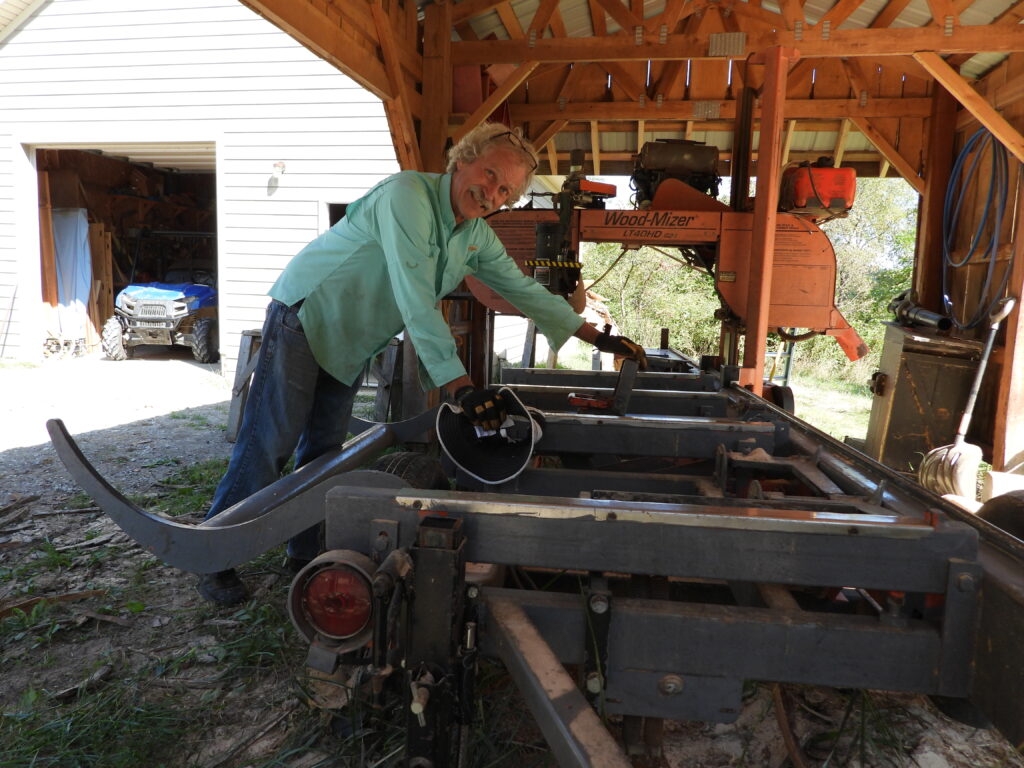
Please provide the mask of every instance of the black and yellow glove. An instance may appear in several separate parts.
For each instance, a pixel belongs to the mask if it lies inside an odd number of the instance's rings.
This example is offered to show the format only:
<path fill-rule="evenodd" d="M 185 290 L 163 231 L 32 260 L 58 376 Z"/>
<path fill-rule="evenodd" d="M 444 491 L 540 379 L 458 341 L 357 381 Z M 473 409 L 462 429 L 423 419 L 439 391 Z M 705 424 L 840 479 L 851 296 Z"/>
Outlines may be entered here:
<path fill-rule="evenodd" d="M 610 335 L 611 325 L 605 325 L 603 331 L 595 340 L 594 345 L 601 352 L 614 354 L 618 356 L 636 360 L 640 370 L 646 370 L 648 365 L 644 348 L 624 336 Z"/>
<path fill-rule="evenodd" d="M 497 431 L 506 420 L 507 414 L 503 398 L 497 389 L 492 388 L 478 389 L 467 386 L 462 388 L 456 393 L 455 400 L 462 409 L 463 415 L 475 426 L 483 429 Z"/>

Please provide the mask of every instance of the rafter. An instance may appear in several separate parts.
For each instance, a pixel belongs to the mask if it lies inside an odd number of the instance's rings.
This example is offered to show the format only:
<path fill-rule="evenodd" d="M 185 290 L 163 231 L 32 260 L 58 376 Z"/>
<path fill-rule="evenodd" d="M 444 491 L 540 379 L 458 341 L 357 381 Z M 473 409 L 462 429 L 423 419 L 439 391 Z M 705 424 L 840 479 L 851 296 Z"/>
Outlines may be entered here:
<path fill-rule="evenodd" d="M 539 38 L 548 26 L 558 6 L 558 0 L 541 0 L 527 30 L 527 36 L 535 35 Z"/>
<path fill-rule="evenodd" d="M 1011 27 L 1019 24 L 1024 17 L 1024 0 L 1017 0 L 997 16 L 987 25 L 995 31 L 1004 27 Z M 947 60 L 949 64 L 955 68 L 960 66 L 973 56 L 976 52 L 968 54 L 962 54 L 951 57 Z"/>
<path fill-rule="evenodd" d="M 868 27 L 875 29 L 888 28 L 903 11 L 911 0 L 890 0 L 884 5 L 879 13 Z"/>
<path fill-rule="evenodd" d="M 611 76 L 613 87 L 618 87 L 626 96 L 630 101 L 638 101 L 645 93 L 643 86 L 636 82 L 633 76 L 625 67 L 615 62 L 601 62 L 599 65 Z"/>
<path fill-rule="evenodd" d="M 850 121 L 846 119 L 841 122 L 840 129 L 837 138 L 833 153 L 833 160 L 835 168 L 841 167 L 846 149 L 846 145 L 848 140 L 850 128 Z"/>
<path fill-rule="evenodd" d="M 523 63 L 504 79 L 501 83 L 488 97 L 469 117 L 463 125 L 452 136 L 453 142 L 457 143 L 471 130 L 479 125 L 489 117 L 529 76 L 539 66 L 537 61 Z"/>
<path fill-rule="evenodd" d="M 593 172 L 594 175 L 600 175 L 601 171 L 601 154 L 599 137 L 598 122 L 595 120 L 590 122 L 591 128 L 591 149 Z"/>
<path fill-rule="evenodd" d="M 853 58 L 842 60 L 844 70 L 854 93 L 854 97 L 859 99 L 863 93 L 865 98 L 870 97 L 871 93 L 868 81 L 858 60 Z"/>
<path fill-rule="evenodd" d="M 915 59 L 966 109 L 1000 141 L 1020 162 L 1024 162 L 1024 137 L 981 95 L 964 80 L 949 64 L 936 54 L 922 52 L 914 55 Z"/>
<path fill-rule="evenodd" d="M 608 34 L 606 19 L 606 15 L 604 10 L 596 0 L 588 0 L 588 6 L 592 23 L 593 31 L 595 37 L 602 37 Z"/>
<path fill-rule="evenodd" d="M 631 31 L 638 26 L 644 27 L 643 19 L 638 17 L 629 9 L 618 0 L 595 0 L 608 14 L 613 19 L 625 30 Z"/>
<path fill-rule="evenodd" d="M 827 21 L 832 29 L 836 29 L 855 11 L 856 11 L 865 0 L 838 0 L 832 8 L 821 17 L 815 26 L 822 28 Z"/>
<path fill-rule="evenodd" d="M 1024 26 L 1014 25 L 1001 30 L 997 36 L 988 26 L 958 26 L 953 35 L 946 35 L 940 27 L 840 30 L 831 33 L 828 39 L 805 35 L 799 40 L 789 31 L 753 31 L 747 33 L 743 52 L 737 58 L 774 47 L 798 48 L 804 57 L 831 58 L 850 56 L 903 56 L 922 51 L 941 53 L 1005 52 L 1024 51 Z M 470 64 L 484 62 L 515 62 L 535 59 L 539 61 L 628 61 L 717 58 L 709 55 L 706 41 L 679 34 L 669 36 L 666 44 L 660 44 L 656 36 L 647 36 L 639 46 L 627 36 L 610 36 L 602 38 L 567 38 L 537 40 L 532 46 L 521 40 L 452 43 L 453 63 Z"/>
<path fill-rule="evenodd" d="M 797 23 L 804 23 L 804 14 L 801 0 L 778 0 L 782 16 L 785 22 L 786 28 L 790 30 L 794 29 Z"/>
<path fill-rule="evenodd" d="M 694 9 L 696 5 L 695 0 L 666 0 L 665 6 L 662 12 L 644 20 L 645 27 L 648 32 L 655 33 L 659 31 L 662 25 L 665 25 L 669 34 L 673 33 L 677 25 L 684 15 L 684 8 Z"/>
<path fill-rule="evenodd" d="M 932 15 L 931 24 L 940 27 L 944 26 L 947 17 L 951 18 L 956 21 L 958 14 L 955 12 L 953 0 L 927 0 L 928 6 Z"/>
<path fill-rule="evenodd" d="M 915 190 L 919 195 L 923 194 L 925 183 L 914 168 L 907 161 L 884 137 L 881 132 L 874 127 L 867 118 L 858 117 L 849 118 L 858 129 L 875 147 L 891 165 Z"/>
<path fill-rule="evenodd" d="M 464 0 L 454 5 L 452 13 L 453 23 L 457 25 L 489 11 L 507 0 Z"/>
<path fill-rule="evenodd" d="M 557 151 L 553 140 L 549 140 L 545 145 L 549 168 L 550 175 L 558 175 L 558 164 Z"/>
<path fill-rule="evenodd" d="M 400 63 L 394 31 L 390 19 L 378 0 L 370 6 L 391 87 L 396 98 L 384 100 L 384 106 L 400 166 L 405 170 L 418 170 L 422 168 L 422 164 L 418 142 L 410 108 L 409 89 Z"/>
<path fill-rule="evenodd" d="M 526 36 L 513 9 L 509 0 L 505 0 L 496 7 L 496 10 L 502 23 L 511 39 L 522 39 Z"/>
<path fill-rule="evenodd" d="M 558 104 L 533 104 L 511 103 L 510 108 L 513 120 L 518 123 L 559 119 L 587 121 L 597 119 L 604 121 L 669 120 L 700 120 L 696 115 L 697 101 L 665 102 L 660 108 L 648 101 L 644 106 L 633 102 L 585 102 L 567 103 L 564 109 L 560 109 Z M 840 119 L 854 116 L 869 117 L 927 117 L 930 112 L 930 99 L 926 97 L 914 98 L 873 98 L 863 107 L 857 99 L 790 99 L 786 101 L 786 117 L 792 119 Z M 719 115 L 721 119 L 734 119 L 738 113 L 737 101 L 719 101 Z"/>
<path fill-rule="evenodd" d="M 535 137 L 531 137 L 531 142 L 536 146 L 541 146 L 545 145 L 559 132 L 567 125 L 568 120 L 553 120 Z"/>
<path fill-rule="evenodd" d="M 348 29 L 330 20 L 327 15 L 309 3 L 290 0 L 244 0 L 243 4 L 265 18 L 381 99 L 389 99 L 394 97 L 389 78 L 382 61 L 370 53 L 376 41 L 365 40 L 363 44 L 359 44 Z M 375 28 L 371 17 L 368 24 L 370 34 L 375 33 Z M 368 16 L 364 3 L 361 11 Z M 359 28 L 366 28 L 366 24 L 359 24 Z M 358 17 L 358 11 L 351 18 Z"/>

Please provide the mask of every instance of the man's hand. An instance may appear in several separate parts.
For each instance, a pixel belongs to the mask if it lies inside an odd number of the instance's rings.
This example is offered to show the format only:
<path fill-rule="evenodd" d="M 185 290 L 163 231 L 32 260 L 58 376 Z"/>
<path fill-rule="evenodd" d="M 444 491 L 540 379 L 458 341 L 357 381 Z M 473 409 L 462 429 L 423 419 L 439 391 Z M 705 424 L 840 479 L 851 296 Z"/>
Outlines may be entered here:
<path fill-rule="evenodd" d="M 466 386 L 462 388 L 456 393 L 455 400 L 462 409 L 463 415 L 475 426 L 483 429 L 495 431 L 499 430 L 507 417 L 504 400 L 496 388 L 478 389 Z"/>
<path fill-rule="evenodd" d="M 642 347 L 626 337 L 610 334 L 611 325 L 605 325 L 603 332 L 598 335 L 594 342 L 594 346 L 600 351 L 631 359 L 637 360 L 639 370 L 646 370 L 648 366 L 646 355 Z"/>

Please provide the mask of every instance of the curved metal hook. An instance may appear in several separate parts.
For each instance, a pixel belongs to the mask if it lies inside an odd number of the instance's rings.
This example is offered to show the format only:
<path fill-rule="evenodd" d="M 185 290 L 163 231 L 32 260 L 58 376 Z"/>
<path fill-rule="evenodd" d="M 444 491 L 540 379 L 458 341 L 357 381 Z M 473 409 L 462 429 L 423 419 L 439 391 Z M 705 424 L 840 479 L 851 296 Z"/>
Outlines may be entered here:
<path fill-rule="evenodd" d="M 86 458 L 60 419 L 48 420 L 47 428 L 56 452 L 73 478 L 120 527 L 145 549 L 168 564 L 183 570 L 199 573 L 210 573 L 234 567 L 249 560 L 323 520 L 323 499 L 330 487 L 356 485 L 370 487 L 400 488 L 404 483 L 392 474 L 356 469 L 405 436 L 422 434 L 434 421 L 436 408 L 408 420 L 394 424 L 377 424 L 348 441 L 336 451 L 325 454 L 291 474 L 199 525 L 184 524 L 150 513 L 134 504 L 106 481 Z"/>

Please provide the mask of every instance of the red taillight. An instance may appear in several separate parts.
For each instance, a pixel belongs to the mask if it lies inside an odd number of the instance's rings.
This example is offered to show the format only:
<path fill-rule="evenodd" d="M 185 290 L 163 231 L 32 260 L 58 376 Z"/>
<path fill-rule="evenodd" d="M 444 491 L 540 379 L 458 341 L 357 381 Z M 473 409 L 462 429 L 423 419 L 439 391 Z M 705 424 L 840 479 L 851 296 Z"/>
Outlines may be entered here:
<path fill-rule="evenodd" d="M 352 568 L 340 564 L 324 568 L 309 576 L 302 590 L 302 600 L 303 610 L 309 621 L 319 633 L 336 639 L 347 639 L 357 634 L 367 626 L 372 614 L 372 596 L 370 584 L 364 576 Z"/>

